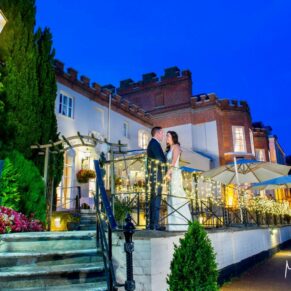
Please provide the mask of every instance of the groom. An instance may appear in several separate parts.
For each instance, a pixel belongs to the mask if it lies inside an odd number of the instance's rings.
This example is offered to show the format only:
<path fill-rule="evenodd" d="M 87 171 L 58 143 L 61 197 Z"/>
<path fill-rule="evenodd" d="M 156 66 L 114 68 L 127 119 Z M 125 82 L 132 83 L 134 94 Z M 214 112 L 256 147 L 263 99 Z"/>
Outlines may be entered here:
<path fill-rule="evenodd" d="M 161 144 L 163 140 L 164 134 L 162 127 L 156 127 L 152 128 L 151 132 L 152 138 L 149 143 L 147 148 L 148 164 L 148 177 L 150 184 L 148 191 L 150 192 L 150 229 L 161 230 L 159 224 L 159 215 L 160 209 L 161 199 L 162 185 L 161 187 L 163 177 L 162 176 L 162 167 L 160 164 L 156 165 L 156 160 L 162 163 L 166 163 L 166 158 L 162 149 Z"/>

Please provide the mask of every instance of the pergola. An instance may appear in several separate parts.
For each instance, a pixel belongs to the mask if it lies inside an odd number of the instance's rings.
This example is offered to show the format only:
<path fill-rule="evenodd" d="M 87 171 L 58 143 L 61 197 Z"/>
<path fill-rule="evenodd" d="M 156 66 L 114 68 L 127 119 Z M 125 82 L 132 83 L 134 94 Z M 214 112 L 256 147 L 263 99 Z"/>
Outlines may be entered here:
<path fill-rule="evenodd" d="M 50 143 L 41 145 L 37 144 L 31 146 L 31 149 L 38 150 L 38 153 L 45 156 L 44 167 L 44 179 L 46 187 L 45 188 L 45 195 L 47 195 L 47 189 L 48 171 L 50 154 L 57 154 L 65 152 L 68 150 L 79 147 L 88 147 L 95 148 L 99 144 L 106 144 L 111 150 L 113 147 L 117 147 L 121 153 L 121 148 L 126 146 L 119 141 L 118 143 L 113 143 L 109 142 L 101 137 L 97 137 L 93 134 L 89 135 L 83 135 L 78 132 L 77 131 L 77 135 L 66 137 L 63 134 L 57 142 L 50 141 Z"/>

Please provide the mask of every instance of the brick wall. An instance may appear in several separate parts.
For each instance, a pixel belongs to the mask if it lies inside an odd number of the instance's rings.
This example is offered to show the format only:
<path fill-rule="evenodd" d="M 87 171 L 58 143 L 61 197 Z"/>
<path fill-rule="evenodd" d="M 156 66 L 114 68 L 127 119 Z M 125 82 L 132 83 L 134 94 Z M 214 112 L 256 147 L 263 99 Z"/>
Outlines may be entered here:
<path fill-rule="evenodd" d="M 192 80 L 190 71 L 186 70 L 181 72 L 179 68 L 175 67 L 165 69 L 165 74 L 159 80 L 155 73 L 144 74 L 142 80 L 138 82 L 134 82 L 130 79 L 126 80 L 120 82 L 120 87 L 116 90 L 119 94 L 128 100 L 140 106 L 147 111 L 151 111 L 159 108 L 163 108 L 183 104 L 189 104 L 192 93 Z"/>
<path fill-rule="evenodd" d="M 254 148 L 257 149 L 263 149 L 265 153 L 265 155 L 266 161 L 270 161 L 269 156 L 269 143 L 267 131 L 263 128 L 253 128 L 254 140 Z"/>

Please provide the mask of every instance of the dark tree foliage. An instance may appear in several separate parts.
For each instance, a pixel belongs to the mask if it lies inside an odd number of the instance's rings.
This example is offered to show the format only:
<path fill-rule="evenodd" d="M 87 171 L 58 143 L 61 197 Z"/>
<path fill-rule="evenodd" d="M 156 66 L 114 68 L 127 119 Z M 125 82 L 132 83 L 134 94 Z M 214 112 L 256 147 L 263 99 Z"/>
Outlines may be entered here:
<path fill-rule="evenodd" d="M 50 32 L 46 27 L 43 31 L 39 28 L 35 34 L 35 0 L 0 0 L 0 6 L 8 20 L 8 22 L 0 35 L 0 72 L 2 76 L 3 89 L 0 92 L 0 111 L 2 112 L 0 118 L 0 158 L 5 158 L 9 152 L 15 149 L 22 153 L 26 158 L 32 160 L 39 169 L 43 176 L 43 156 L 39 157 L 36 152 L 32 151 L 29 147 L 33 144 L 42 144 L 58 140 L 57 129 L 57 124 L 54 105 L 57 89 L 53 62 L 55 53 L 52 47 L 52 36 Z M 49 181 L 54 178 L 55 184 L 58 184 L 61 178 L 63 165 L 63 156 L 60 154 L 55 157 L 50 159 Z"/>
<path fill-rule="evenodd" d="M 4 162 L 4 165 L 2 173 L 0 179 L 0 205 L 3 206 L 10 208 L 14 210 L 18 211 L 20 210 L 20 206 L 21 194 L 19 190 L 19 181 L 18 183 L 19 176 L 12 163 L 10 159 L 6 158 Z"/>
<path fill-rule="evenodd" d="M 58 140 L 57 127 L 57 122 L 55 112 L 55 101 L 57 92 L 56 79 L 54 67 L 54 60 L 55 52 L 53 48 L 52 35 L 49 29 L 45 28 L 42 32 L 39 28 L 36 34 L 36 41 L 38 53 L 37 65 L 39 101 L 38 114 L 42 117 L 39 123 L 39 127 L 41 134 L 39 141 L 39 144 L 46 144 Z M 54 178 L 54 184 L 57 185 L 61 180 L 63 168 L 63 153 L 55 154 L 49 159 L 49 177 L 50 179 Z M 34 154 L 33 159 L 42 173 L 43 170 L 44 158 Z"/>
<path fill-rule="evenodd" d="M 9 21 L 0 35 L 0 49 L 1 71 L 3 75 L 4 92 L 1 93 L 1 100 L 4 104 L 5 108 L 4 113 L 5 122 L 1 124 L 1 134 L 0 139 L 3 143 L 1 147 L 9 150 L 15 148 L 22 152 L 26 158 L 30 158 L 31 154 L 30 145 L 37 142 L 40 137 L 40 131 L 38 125 L 39 117 L 36 110 L 38 102 L 38 82 L 36 66 L 37 58 L 37 52 L 34 39 L 35 9 L 34 0 L 0 0 L 0 6 Z"/>
<path fill-rule="evenodd" d="M 12 151 L 9 155 L 8 158 L 11 162 L 18 176 L 17 179 L 17 188 L 21 195 L 20 201 L 20 205 L 19 210 L 23 213 L 28 216 L 34 215 L 34 217 L 38 219 L 44 223 L 46 223 L 46 202 L 44 194 L 44 183 L 42 178 L 37 168 L 32 161 L 26 160 L 23 155 L 16 151 Z"/>

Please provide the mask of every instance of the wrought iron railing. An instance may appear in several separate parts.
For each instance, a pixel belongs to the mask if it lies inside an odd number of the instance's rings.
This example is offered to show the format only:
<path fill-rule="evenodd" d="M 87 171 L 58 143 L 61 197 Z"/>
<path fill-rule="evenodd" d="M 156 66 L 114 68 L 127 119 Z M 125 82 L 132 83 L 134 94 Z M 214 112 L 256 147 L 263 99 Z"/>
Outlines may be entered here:
<path fill-rule="evenodd" d="M 105 268 L 107 286 L 109 291 L 115 291 L 119 287 L 124 287 L 126 290 L 131 291 L 135 290 L 135 283 L 133 279 L 133 265 L 132 258 L 133 246 L 132 237 L 134 230 L 134 226 L 129 215 L 127 218 L 125 228 L 118 230 L 114 215 L 104 185 L 102 172 L 98 161 L 94 161 L 96 176 L 96 188 L 95 203 L 97 219 L 96 228 L 96 243 L 97 249 L 101 248 L 102 255 Z M 127 280 L 122 284 L 117 282 L 114 268 L 112 260 L 112 231 L 123 231 L 125 236 L 125 244 L 127 276 Z"/>

